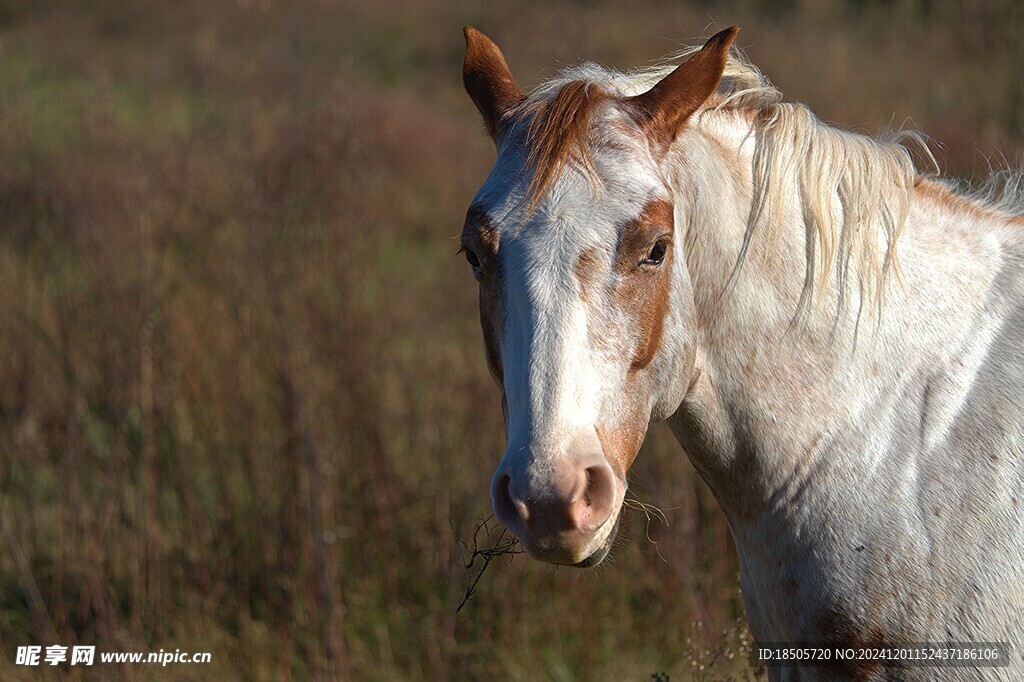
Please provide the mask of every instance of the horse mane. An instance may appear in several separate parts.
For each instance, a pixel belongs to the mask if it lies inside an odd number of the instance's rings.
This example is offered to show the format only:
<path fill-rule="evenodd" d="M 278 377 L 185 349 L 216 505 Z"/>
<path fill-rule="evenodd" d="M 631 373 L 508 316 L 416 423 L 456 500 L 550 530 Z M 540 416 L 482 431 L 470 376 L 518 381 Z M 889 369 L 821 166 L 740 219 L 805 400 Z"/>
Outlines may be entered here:
<path fill-rule="evenodd" d="M 729 283 L 735 280 L 754 235 L 768 230 L 786 206 L 800 206 L 807 238 L 805 279 L 797 309 L 797 318 L 806 309 L 816 288 L 824 289 L 834 272 L 839 284 L 839 307 L 843 305 L 850 276 L 854 273 L 861 301 L 879 301 L 887 273 L 898 270 L 896 244 L 905 221 L 916 182 L 920 175 L 908 148 L 916 146 L 925 160 L 938 167 L 923 135 L 913 131 L 898 131 L 875 137 L 847 131 L 822 122 L 804 104 L 784 102 L 780 91 L 734 47 L 717 91 L 701 110 L 738 111 L 753 120 L 753 199 L 739 258 Z M 563 70 L 536 88 L 512 116 L 516 121 L 528 121 L 526 140 L 528 162 L 534 173 L 528 192 L 531 210 L 570 164 L 576 164 L 591 178 L 595 177 L 591 156 L 593 111 L 603 102 L 646 92 L 675 68 L 676 64 L 701 49 L 690 46 L 654 67 L 620 73 L 589 62 Z M 1020 213 L 1024 207 L 1024 183 L 1020 172 L 995 179 L 982 196 L 958 195 L 993 208 Z"/>
<path fill-rule="evenodd" d="M 591 113 L 597 104 L 608 97 L 605 91 L 584 80 L 571 80 L 560 85 L 551 99 L 531 97 L 519 113 L 519 117 L 529 119 L 526 137 L 528 142 L 528 164 L 535 170 L 527 192 L 530 199 L 529 212 L 533 212 L 538 201 L 559 178 L 563 169 L 573 160 L 582 167 L 588 177 L 596 177 L 588 145 Z"/>
<path fill-rule="evenodd" d="M 954 185 L 950 188 L 952 192 L 958 193 L 966 199 L 987 209 L 1009 214 L 1018 217 L 1024 217 L 1024 168 L 1020 167 L 1014 168 L 1006 167 L 1001 169 L 991 170 L 989 176 L 981 185 L 976 188 Z"/>

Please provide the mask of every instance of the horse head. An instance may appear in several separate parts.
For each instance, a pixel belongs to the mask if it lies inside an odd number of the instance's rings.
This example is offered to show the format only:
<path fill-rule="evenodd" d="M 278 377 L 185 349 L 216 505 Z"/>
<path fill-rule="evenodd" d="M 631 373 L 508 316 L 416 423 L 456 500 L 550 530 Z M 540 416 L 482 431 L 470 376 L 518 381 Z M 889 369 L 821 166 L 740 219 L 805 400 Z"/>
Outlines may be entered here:
<path fill-rule="evenodd" d="M 530 556 L 553 563 L 587 567 L 601 562 L 612 546 L 627 487 L 627 475 L 651 423 L 674 414 L 687 391 L 694 371 L 693 298 L 679 230 L 679 213 L 666 177 L 665 158 L 670 146 L 689 119 L 717 89 L 737 28 L 722 31 L 684 63 L 644 92 L 614 92 L 571 77 L 556 81 L 527 98 L 514 79 L 499 48 L 483 34 L 467 26 L 463 81 L 497 147 L 497 161 L 469 208 L 461 237 L 462 249 L 479 286 L 480 315 L 488 366 L 501 392 L 508 446 L 492 480 L 491 495 L 495 514 L 520 540 Z"/>

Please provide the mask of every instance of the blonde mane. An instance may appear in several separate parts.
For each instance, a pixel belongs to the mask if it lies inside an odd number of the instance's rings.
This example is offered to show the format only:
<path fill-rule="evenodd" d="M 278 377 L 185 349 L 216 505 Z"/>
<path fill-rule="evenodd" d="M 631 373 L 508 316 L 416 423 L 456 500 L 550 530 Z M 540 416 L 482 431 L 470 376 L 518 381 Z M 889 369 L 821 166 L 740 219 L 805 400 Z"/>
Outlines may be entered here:
<path fill-rule="evenodd" d="M 838 278 L 841 309 L 850 275 L 854 273 L 861 301 L 879 301 L 887 272 L 898 271 L 896 244 L 908 212 L 918 172 L 906 145 L 917 145 L 924 158 L 935 161 L 921 134 L 904 130 L 875 138 L 835 128 L 819 120 L 805 105 L 783 102 L 781 92 L 735 48 L 729 56 L 718 92 L 705 103 L 704 110 L 732 110 L 744 112 L 754 121 L 753 201 L 740 254 L 729 285 L 735 280 L 755 233 L 767 232 L 786 206 L 801 206 L 807 236 L 805 281 L 797 309 L 797 318 L 807 308 L 815 288 L 824 289 L 833 273 Z M 590 63 L 568 68 L 540 85 L 512 115 L 519 121 L 528 121 L 526 141 L 529 162 L 534 174 L 529 190 L 531 210 L 568 164 L 575 163 L 591 176 L 592 112 L 603 102 L 646 92 L 675 68 L 675 64 L 701 49 L 693 46 L 673 56 L 669 62 L 625 74 Z M 1003 197 L 1000 206 L 1011 203 Z"/>

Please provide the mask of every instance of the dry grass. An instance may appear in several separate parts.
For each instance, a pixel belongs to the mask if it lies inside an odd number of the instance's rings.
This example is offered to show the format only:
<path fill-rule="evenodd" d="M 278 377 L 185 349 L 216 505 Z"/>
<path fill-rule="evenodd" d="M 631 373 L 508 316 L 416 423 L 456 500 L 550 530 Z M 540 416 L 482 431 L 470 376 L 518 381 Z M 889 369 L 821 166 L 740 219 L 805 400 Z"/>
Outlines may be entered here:
<path fill-rule="evenodd" d="M 463 211 L 494 155 L 458 82 L 462 23 L 474 23 L 497 38 L 526 86 L 554 64 L 585 55 L 623 68 L 659 57 L 715 21 L 745 25 L 739 42 L 790 96 L 849 126 L 874 129 L 909 115 L 946 144 L 946 165 L 961 175 L 983 174 L 995 149 L 1014 156 L 1022 135 L 1020 11 L 1010 2 L 971 3 L 968 11 L 925 1 L 869 4 L 780 1 L 756 12 L 749 2 L 486 6 L 257 0 L 214 3 L 34 2 L 7 0 L 0 8 L 0 350 L 0 677 L 33 679 L 33 672 L 13 667 L 15 647 L 25 644 L 94 644 L 103 650 L 193 649 L 213 651 L 212 667 L 107 667 L 92 675 L 130 679 L 402 679 L 649 679 L 655 671 L 678 679 L 751 679 L 734 551 L 715 502 L 663 428 L 653 430 L 631 481 L 636 500 L 611 564 L 586 574 L 498 558 L 459 615 L 467 574 L 452 532 L 467 539 L 489 507 L 488 481 L 503 446 L 499 403 L 482 361 L 473 281 L 454 253 Z M 657 504 L 669 524 L 644 509 Z"/>

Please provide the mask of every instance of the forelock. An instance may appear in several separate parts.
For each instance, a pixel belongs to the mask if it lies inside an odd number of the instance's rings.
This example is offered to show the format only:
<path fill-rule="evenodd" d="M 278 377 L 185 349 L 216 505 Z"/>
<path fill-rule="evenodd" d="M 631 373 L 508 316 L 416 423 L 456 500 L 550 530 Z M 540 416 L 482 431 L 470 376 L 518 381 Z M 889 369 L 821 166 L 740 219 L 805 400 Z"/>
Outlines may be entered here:
<path fill-rule="evenodd" d="M 568 165 L 577 164 L 590 179 L 597 179 L 589 139 L 594 110 L 612 97 L 608 92 L 592 82 L 581 80 L 569 80 L 553 91 L 549 88 L 542 89 L 527 101 L 515 116 L 526 128 L 524 139 L 528 164 L 533 174 L 527 193 L 531 212 L 539 201 L 558 180 Z"/>

